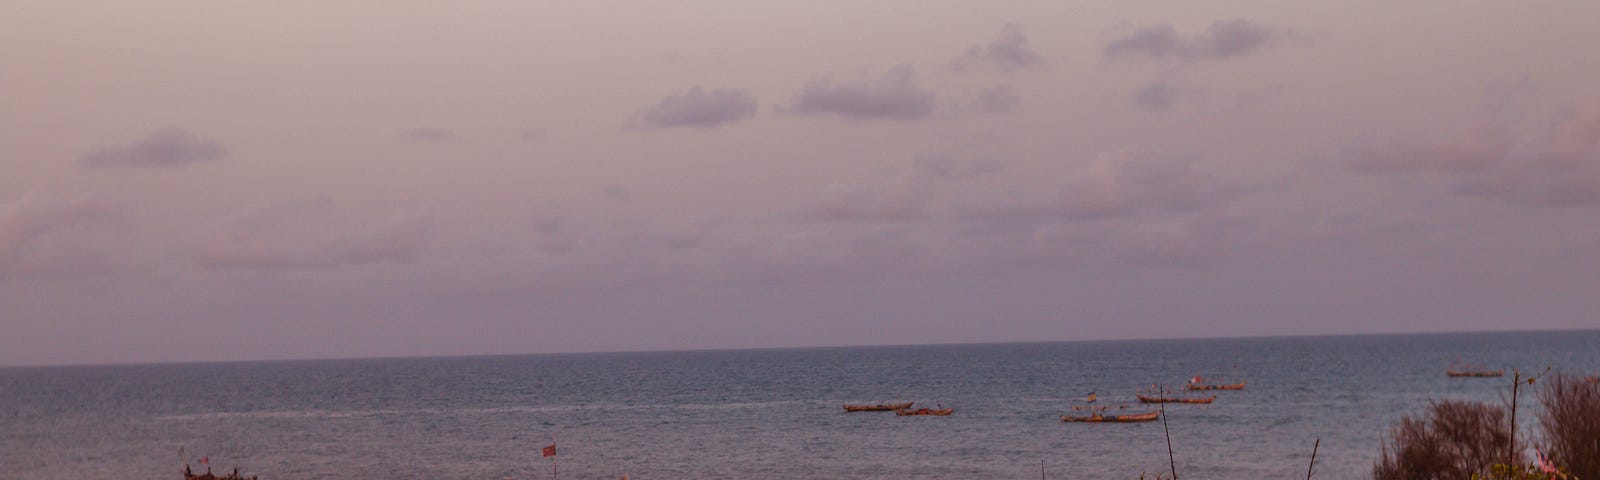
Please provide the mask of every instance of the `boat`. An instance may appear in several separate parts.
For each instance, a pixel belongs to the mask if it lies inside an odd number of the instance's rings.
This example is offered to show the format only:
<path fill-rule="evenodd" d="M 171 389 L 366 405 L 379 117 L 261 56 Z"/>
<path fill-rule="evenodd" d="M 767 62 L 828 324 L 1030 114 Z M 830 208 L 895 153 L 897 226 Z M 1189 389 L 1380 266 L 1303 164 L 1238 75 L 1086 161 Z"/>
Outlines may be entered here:
<path fill-rule="evenodd" d="M 1238 381 L 1237 384 L 1222 384 L 1222 382 L 1216 382 L 1216 384 L 1208 384 L 1203 377 L 1198 375 L 1190 378 L 1188 383 L 1184 385 L 1184 389 L 1195 390 L 1241 390 L 1245 389 L 1245 381 Z M 1238 366 L 1234 366 L 1235 370 L 1238 370 Z M 1237 372 L 1234 377 L 1237 378 Z"/>
<path fill-rule="evenodd" d="M 1448 377 L 1499 377 L 1503 376 L 1503 370 L 1490 370 L 1480 367 L 1453 367 L 1446 370 Z"/>
<path fill-rule="evenodd" d="M 951 407 L 952 408 L 938 409 L 920 408 L 915 410 L 911 409 L 899 409 L 894 412 L 899 416 L 946 416 L 952 414 L 955 409 Z"/>
<path fill-rule="evenodd" d="M 904 402 L 906 403 L 886 404 L 856 405 L 846 404 L 843 405 L 844 410 L 848 412 L 877 411 L 894 411 L 908 409 L 916 402 Z"/>
<path fill-rule="evenodd" d="M 188 465 L 185 465 L 184 476 L 184 480 L 257 480 L 257 476 L 244 477 L 240 475 L 236 467 L 230 474 L 223 476 L 214 475 L 208 467 L 204 474 L 194 474 Z"/>
<path fill-rule="evenodd" d="M 1200 404 L 1211 404 L 1216 398 L 1216 394 L 1209 397 L 1178 397 L 1156 396 L 1148 396 L 1141 393 L 1136 395 L 1141 403 L 1177 403 Z"/>
<path fill-rule="evenodd" d="M 1094 411 L 1086 416 L 1061 415 L 1061 421 L 1066 422 L 1107 423 L 1132 423 L 1153 421 L 1159 419 L 1159 412 L 1155 411 L 1136 414 L 1130 414 L 1108 415 L 1104 414 L 1099 411 Z"/>
<path fill-rule="evenodd" d="M 1242 381 L 1232 384 L 1209 384 L 1196 382 L 1192 382 L 1185 385 L 1186 390 L 1206 391 L 1215 390 L 1240 390 L 1244 389 L 1246 385 L 1246 381 Z"/>

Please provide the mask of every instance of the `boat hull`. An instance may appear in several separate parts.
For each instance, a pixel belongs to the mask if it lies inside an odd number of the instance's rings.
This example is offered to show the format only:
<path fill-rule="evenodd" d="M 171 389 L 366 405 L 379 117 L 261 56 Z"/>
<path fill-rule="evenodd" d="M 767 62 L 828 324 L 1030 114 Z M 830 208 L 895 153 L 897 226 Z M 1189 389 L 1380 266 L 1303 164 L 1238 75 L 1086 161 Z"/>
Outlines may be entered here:
<path fill-rule="evenodd" d="M 1216 399 L 1215 395 L 1209 397 L 1197 398 L 1167 397 L 1153 397 L 1140 394 L 1137 397 L 1141 403 L 1176 403 L 1199 404 L 1210 404 Z"/>
<path fill-rule="evenodd" d="M 890 404 L 860 405 L 853 405 L 847 404 L 843 405 L 844 410 L 848 412 L 881 411 L 896 411 L 910 408 L 915 402 L 904 402 L 906 403 Z"/>
<path fill-rule="evenodd" d="M 1469 371 L 1449 370 L 1446 372 L 1449 377 L 1476 377 L 1480 378 L 1487 377 L 1499 377 L 1503 376 L 1503 370 L 1491 371 Z"/>
<path fill-rule="evenodd" d="M 899 416 L 946 416 L 952 414 L 955 409 L 953 408 L 941 409 L 933 409 L 923 408 L 914 410 L 908 409 L 904 409 L 896 410 L 895 413 Z"/>
<path fill-rule="evenodd" d="M 1153 421 L 1159 419 L 1159 412 L 1154 411 L 1141 414 L 1109 415 L 1100 415 L 1080 416 L 1062 415 L 1060 419 L 1064 422 L 1099 423 L 1136 423 Z"/>
<path fill-rule="evenodd" d="M 1235 384 L 1209 384 L 1191 383 L 1186 385 L 1185 388 L 1189 390 L 1205 391 L 1216 390 L 1243 390 L 1247 383 L 1242 381 Z"/>

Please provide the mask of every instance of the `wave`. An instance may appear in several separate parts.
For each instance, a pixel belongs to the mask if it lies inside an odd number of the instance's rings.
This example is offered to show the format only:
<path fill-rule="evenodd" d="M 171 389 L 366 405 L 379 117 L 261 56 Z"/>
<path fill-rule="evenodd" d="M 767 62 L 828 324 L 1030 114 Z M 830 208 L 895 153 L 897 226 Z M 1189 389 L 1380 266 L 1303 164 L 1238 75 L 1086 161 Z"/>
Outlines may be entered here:
<path fill-rule="evenodd" d="M 384 409 L 362 410 L 282 410 L 235 412 L 214 412 L 160 416 L 154 420 L 171 422 L 206 421 L 233 419 L 262 420 L 271 419 L 330 419 L 384 416 L 416 416 L 420 415 L 463 416 L 610 410 L 615 411 L 650 410 L 714 410 L 760 408 L 804 404 L 825 405 L 821 401 L 803 400 L 785 400 L 781 401 L 719 403 L 653 404 L 630 404 L 608 403 L 573 405 L 520 406 L 461 408 L 453 409 Z"/>

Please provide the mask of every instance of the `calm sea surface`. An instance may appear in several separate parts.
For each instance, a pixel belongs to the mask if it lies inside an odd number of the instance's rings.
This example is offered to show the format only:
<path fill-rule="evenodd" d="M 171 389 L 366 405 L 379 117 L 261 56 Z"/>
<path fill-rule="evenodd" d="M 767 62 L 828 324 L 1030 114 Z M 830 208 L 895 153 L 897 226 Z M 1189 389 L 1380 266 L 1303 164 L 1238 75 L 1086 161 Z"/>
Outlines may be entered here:
<path fill-rule="evenodd" d="M 1213 405 L 1169 405 L 1169 425 L 1178 468 L 1186 479 L 1296 478 L 1304 475 L 1314 439 L 1321 438 L 1316 479 L 1366 478 L 1388 424 L 1436 399 L 1499 401 L 1510 379 L 1447 379 L 1442 370 L 1455 361 L 1534 371 L 1549 367 L 1591 373 L 1600 371 L 1600 331 L 1141 341 L 311 361 L 0 369 L 0 479 L 179 479 L 179 447 L 225 471 L 235 466 L 266 479 L 454 479 L 549 478 L 551 464 L 538 453 L 557 434 L 560 478 L 612 480 L 625 472 L 635 479 L 773 478 L 794 479 L 1026 479 L 1039 477 L 1041 460 L 1049 478 L 1124 479 L 1169 468 L 1162 424 L 1064 424 L 1057 418 L 1092 390 L 1102 404 L 1132 402 L 1136 388 L 1159 381 L 1178 385 L 1196 373 L 1249 380 L 1245 391 L 1221 392 Z M 897 417 L 891 413 L 843 413 L 841 403 L 898 400 L 957 407 L 950 417 Z"/>

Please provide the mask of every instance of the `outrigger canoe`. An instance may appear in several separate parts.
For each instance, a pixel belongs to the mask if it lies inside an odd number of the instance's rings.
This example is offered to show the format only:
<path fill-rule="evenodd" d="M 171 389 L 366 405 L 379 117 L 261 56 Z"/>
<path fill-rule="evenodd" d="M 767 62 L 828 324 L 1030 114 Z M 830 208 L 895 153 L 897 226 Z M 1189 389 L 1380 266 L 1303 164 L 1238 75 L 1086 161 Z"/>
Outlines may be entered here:
<path fill-rule="evenodd" d="M 935 416 L 946 416 L 952 414 L 955 409 L 952 406 L 951 408 L 939 409 L 920 408 L 915 410 L 909 409 L 899 409 L 894 412 L 899 416 L 922 416 L 926 415 Z"/>
<path fill-rule="evenodd" d="M 844 410 L 848 412 L 875 411 L 893 411 L 907 409 L 912 406 L 915 402 L 904 402 L 906 403 L 890 404 L 856 405 L 846 404 L 843 405 Z"/>
<path fill-rule="evenodd" d="M 1503 376 L 1503 370 L 1466 370 L 1450 369 L 1446 372 L 1449 377 L 1499 377 Z"/>
<path fill-rule="evenodd" d="M 1189 383 L 1185 385 L 1185 388 L 1189 390 L 1200 390 L 1204 391 L 1209 390 L 1240 390 L 1244 389 L 1246 385 L 1246 381 L 1241 381 L 1234 384 L 1217 384 L 1195 383 Z"/>
<path fill-rule="evenodd" d="M 1215 394 L 1209 397 L 1171 397 L 1149 396 L 1142 394 L 1136 394 L 1137 397 L 1141 403 L 1177 403 L 1200 404 L 1211 404 L 1216 398 Z"/>
<path fill-rule="evenodd" d="M 1159 411 L 1146 412 L 1148 413 L 1135 414 L 1107 415 L 1095 412 L 1087 416 L 1082 416 L 1062 415 L 1060 419 L 1064 422 L 1107 423 L 1126 423 L 1147 422 L 1159 419 Z"/>
<path fill-rule="evenodd" d="M 206 472 L 202 474 L 194 474 L 188 465 L 185 465 L 184 474 L 185 480 L 257 480 L 256 476 L 245 477 L 241 476 L 236 467 L 230 474 L 223 476 L 219 476 L 212 473 L 208 467 Z"/>

